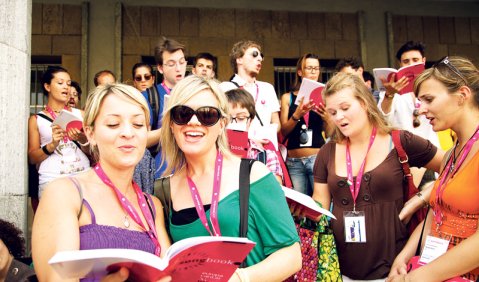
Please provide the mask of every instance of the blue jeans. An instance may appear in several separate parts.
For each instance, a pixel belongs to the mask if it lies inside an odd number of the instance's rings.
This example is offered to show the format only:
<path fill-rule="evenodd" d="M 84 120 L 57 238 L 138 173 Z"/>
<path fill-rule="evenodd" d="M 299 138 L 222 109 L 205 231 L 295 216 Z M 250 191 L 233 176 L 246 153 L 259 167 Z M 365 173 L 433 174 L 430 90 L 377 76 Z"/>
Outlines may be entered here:
<path fill-rule="evenodd" d="M 311 156 L 299 158 L 287 158 L 286 163 L 288 170 L 290 176 L 295 190 L 311 196 L 313 191 L 314 178 L 313 177 L 313 168 L 316 158 L 316 154 Z"/>

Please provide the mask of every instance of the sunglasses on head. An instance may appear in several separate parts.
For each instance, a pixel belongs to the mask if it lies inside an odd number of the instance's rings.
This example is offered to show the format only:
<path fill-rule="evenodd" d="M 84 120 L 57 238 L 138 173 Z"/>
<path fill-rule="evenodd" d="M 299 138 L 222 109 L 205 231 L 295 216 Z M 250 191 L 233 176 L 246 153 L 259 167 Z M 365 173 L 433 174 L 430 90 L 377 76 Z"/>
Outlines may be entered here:
<path fill-rule="evenodd" d="M 171 112 L 171 118 L 173 122 L 179 125 L 184 125 L 188 123 L 194 115 L 195 115 L 200 123 L 205 126 L 212 126 L 216 124 L 222 116 L 220 111 L 218 108 L 210 106 L 204 106 L 199 108 L 195 110 L 187 106 L 183 105 L 172 107 Z"/>
<path fill-rule="evenodd" d="M 466 79 L 462 74 L 449 60 L 448 56 L 446 56 L 437 63 L 433 65 L 433 69 L 434 68 L 438 69 L 441 65 L 445 65 L 448 69 L 454 73 L 460 78 L 467 84 L 467 80 Z"/>
<path fill-rule="evenodd" d="M 143 76 L 141 75 L 135 76 L 134 80 L 138 82 L 141 82 L 143 77 L 146 81 L 149 81 L 152 77 L 152 75 L 148 75 L 148 74 Z"/>
<path fill-rule="evenodd" d="M 253 57 L 254 58 L 258 57 L 259 54 L 262 58 L 264 58 L 264 54 L 259 52 L 255 50 L 255 52 L 254 50 L 251 54 Z"/>

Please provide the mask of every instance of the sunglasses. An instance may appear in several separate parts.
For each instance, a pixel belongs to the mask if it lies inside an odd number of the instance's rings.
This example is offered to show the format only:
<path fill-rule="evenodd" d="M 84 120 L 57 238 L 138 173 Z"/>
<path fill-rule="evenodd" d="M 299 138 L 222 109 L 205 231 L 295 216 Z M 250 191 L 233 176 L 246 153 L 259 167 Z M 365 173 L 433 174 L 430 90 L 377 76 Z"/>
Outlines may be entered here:
<path fill-rule="evenodd" d="M 467 80 L 466 79 L 462 74 L 449 60 L 448 56 L 445 57 L 437 63 L 433 65 L 433 69 L 434 68 L 438 69 L 441 65 L 445 65 L 449 70 L 453 72 L 459 77 L 467 84 Z"/>
<path fill-rule="evenodd" d="M 258 57 L 259 55 L 263 58 L 264 58 L 264 54 L 259 52 L 255 50 L 255 52 L 254 50 L 251 54 L 253 57 L 254 58 Z"/>
<path fill-rule="evenodd" d="M 171 118 L 173 122 L 179 125 L 184 125 L 188 123 L 194 115 L 195 115 L 200 123 L 205 126 L 212 126 L 216 124 L 222 116 L 220 111 L 217 107 L 205 106 L 201 107 L 195 110 L 187 106 L 182 105 L 178 105 L 171 109 Z"/>
<path fill-rule="evenodd" d="M 141 82 L 143 78 L 147 81 L 149 81 L 152 77 L 152 75 L 148 75 L 148 74 L 143 76 L 141 75 L 135 76 L 134 80 L 138 82 Z"/>
<path fill-rule="evenodd" d="M 419 114 L 419 109 L 414 109 L 413 114 L 413 127 L 416 128 L 420 126 L 421 124 L 420 119 L 419 121 L 420 112 Z"/>

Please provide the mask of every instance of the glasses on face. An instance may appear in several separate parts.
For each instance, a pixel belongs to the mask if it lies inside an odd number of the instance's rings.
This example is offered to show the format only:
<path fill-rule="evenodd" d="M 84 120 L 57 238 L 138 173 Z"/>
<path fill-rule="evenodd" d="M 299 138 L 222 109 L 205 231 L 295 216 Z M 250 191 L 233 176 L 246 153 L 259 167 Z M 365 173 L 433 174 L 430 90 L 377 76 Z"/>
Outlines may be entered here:
<path fill-rule="evenodd" d="M 145 81 L 149 81 L 152 77 L 152 75 L 147 74 L 143 76 L 141 75 L 135 76 L 134 80 L 138 82 L 141 82 L 143 79 L 143 77 Z"/>
<path fill-rule="evenodd" d="M 466 79 L 456 67 L 449 61 L 448 56 L 446 56 L 441 60 L 432 67 L 438 69 L 442 64 L 446 66 L 447 68 L 453 72 L 459 77 L 467 84 L 467 80 Z"/>
<path fill-rule="evenodd" d="M 264 54 L 259 52 L 255 50 L 256 51 L 254 51 L 250 54 L 254 57 L 252 58 L 257 58 L 255 57 L 261 56 L 261 58 L 264 58 Z"/>
<path fill-rule="evenodd" d="M 164 63 L 163 65 L 171 68 L 176 66 L 177 65 L 182 66 L 186 64 L 188 62 L 184 59 L 186 58 L 182 58 L 178 61 L 170 60 Z"/>
<path fill-rule="evenodd" d="M 317 72 L 319 72 L 320 68 L 319 66 L 315 67 L 311 66 L 308 66 L 304 68 L 305 71 L 312 72 L 313 70 Z"/>
<path fill-rule="evenodd" d="M 199 108 L 195 110 L 187 106 L 183 105 L 172 107 L 171 112 L 171 118 L 173 122 L 179 125 L 184 125 L 188 123 L 194 115 L 195 115 L 200 123 L 205 126 L 213 126 L 218 122 L 221 117 L 221 113 L 219 109 L 215 107 L 208 106 L 204 106 Z"/>
<path fill-rule="evenodd" d="M 231 117 L 231 122 L 234 123 L 247 123 L 250 118 L 250 116 L 237 116 L 235 117 Z"/>

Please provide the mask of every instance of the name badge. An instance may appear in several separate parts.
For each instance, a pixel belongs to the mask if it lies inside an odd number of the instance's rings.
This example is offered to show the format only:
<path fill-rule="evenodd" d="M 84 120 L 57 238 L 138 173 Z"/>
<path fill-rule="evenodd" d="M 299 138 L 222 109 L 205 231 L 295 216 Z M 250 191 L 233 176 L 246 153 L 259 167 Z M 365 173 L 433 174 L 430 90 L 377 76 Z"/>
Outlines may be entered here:
<path fill-rule="evenodd" d="M 446 253 L 447 250 L 449 245 L 449 240 L 447 240 L 428 235 L 426 238 L 425 246 L 424 246 L 419 262 L 425 264 L 429 263 L 445 253 Z"/>
<path fill-rule="evenodd" d="M 363 211 L 348 211 L 343 214 L 344 218 L 345 238 L 346 243 L 366 243 L 365 215 Z"/>
<path fill-rule="evenodd" d="M 306 129 L 306 133 L 308 137 L 308 141 L 304 144 L 300 144 L 300 147 L 308 147 L 312 146 L 312 142 L 313 134 L 312 129 L 308 129 L 307 131 Z"/>

